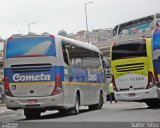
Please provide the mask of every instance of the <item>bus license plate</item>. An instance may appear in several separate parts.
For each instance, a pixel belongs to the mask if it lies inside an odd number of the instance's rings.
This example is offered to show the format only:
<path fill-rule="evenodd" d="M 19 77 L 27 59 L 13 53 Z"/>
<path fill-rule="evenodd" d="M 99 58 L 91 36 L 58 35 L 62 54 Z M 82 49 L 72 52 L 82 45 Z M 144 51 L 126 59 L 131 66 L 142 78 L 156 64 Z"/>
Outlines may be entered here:
<path fill-rule="evenodd" d="M 128 95 L 131 97 L 135 96 L 137 94 L 133 93 L 129 93 Z"/>
<path fill-rule="evenodd" d="M 28 104 L 36 104 L 37 102 L 37 100 L 28 100 Z"/>

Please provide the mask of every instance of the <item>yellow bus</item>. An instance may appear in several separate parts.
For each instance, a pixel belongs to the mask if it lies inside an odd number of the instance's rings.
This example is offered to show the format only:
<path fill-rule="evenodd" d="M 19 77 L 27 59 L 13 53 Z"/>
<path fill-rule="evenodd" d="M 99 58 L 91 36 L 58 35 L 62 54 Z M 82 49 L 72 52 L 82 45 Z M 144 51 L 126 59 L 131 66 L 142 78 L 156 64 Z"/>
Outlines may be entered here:
<path fill-rule="evenodd" d="M 144 39 L 129 40 L 118 42 L 113 44 L 111 48 L 111 67 L 113 75 L 112 76 L 112 81 L 114 86 L 115 98 L 120 101 L 133 101 L 144 102 L 150 107 L 159 107 L 160 105 L 160 101 L 159 101 L 155 83 L 154 80 L 154 71 L 153 66 L 152 55 L 151 38 L 146 38 Z"/>

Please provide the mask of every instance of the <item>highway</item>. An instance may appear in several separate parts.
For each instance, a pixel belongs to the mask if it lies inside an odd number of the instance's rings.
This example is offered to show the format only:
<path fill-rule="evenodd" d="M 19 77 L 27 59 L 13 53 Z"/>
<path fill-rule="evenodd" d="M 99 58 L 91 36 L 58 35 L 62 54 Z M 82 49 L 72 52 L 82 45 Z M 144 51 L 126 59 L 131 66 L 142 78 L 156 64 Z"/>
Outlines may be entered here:
<path fill-rule="evenodd" d="M 18 122 L 19 126 L 20 126 L 24 127 L 25 125 L 28 127 L 33 124 L 37 123 L 41 126 L 48 124 L 47 126 L 55 124 L 60 124 L 63 126 L 67 127 L 66 124 L 71 123 L 72 125 L 75 123 L 83 126 L 84 122 L 90 122 L 87 126 L 91 123 L 93 126 L 97 126 L 100 122 L 101 125 L 106 123 L 112 125 L 116 124 L 120 126 L 117 127 L 124 127 L 124 123 L 125 124 L 130 127 L 138 126 L 141 127 L 144 125 L 148 127 L 149 127 L 150 123 L 154 123 L 154 126 L 150 125 L 153 127 L 160 127 L 160 109 L 154 109 L 148 108 L 148 107 L 145 103 L 127 102 L 122 102 L 114 103 L 114 101 L 111 105 L 109 102 L 106 102 L 101 110 L 90 111 L 89 112 L 88 107 L 81 107 L 80 114 L 75 116 L 73 115 L 63 115 L 59 113 L 56 111 L 48 111 L 44 113 L 42 113 L 40 118 L 38 119 L 27 120 L 23 114 L 23 110 L 12 111 L 6 112 L 0 114 L 0 122 Z M 137 122 L 141 122 L 143 123 L 141 124 L 137 124 Z M 4 125 L 3 123 L 2 126 Z M 18 128 L 20 127 L 15 127 Z"/>

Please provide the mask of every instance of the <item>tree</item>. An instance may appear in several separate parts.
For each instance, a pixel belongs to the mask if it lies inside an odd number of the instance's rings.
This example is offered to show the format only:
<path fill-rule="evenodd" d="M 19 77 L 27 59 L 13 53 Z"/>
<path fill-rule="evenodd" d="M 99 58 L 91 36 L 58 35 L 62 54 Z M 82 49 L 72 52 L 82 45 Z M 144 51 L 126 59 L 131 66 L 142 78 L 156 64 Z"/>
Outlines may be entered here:
<path fill-rule="evenodd" d="M 66 37 L 68 36 L 67 32 L 66 31 L 62 29 L 62 30 L 59 31 L 58 34 L 59 35 Z"/>
<path fill-rule="evenodd" d="M 49 35 L 51 33 L 45 32 L 43 32 L 42 35 Z"/>

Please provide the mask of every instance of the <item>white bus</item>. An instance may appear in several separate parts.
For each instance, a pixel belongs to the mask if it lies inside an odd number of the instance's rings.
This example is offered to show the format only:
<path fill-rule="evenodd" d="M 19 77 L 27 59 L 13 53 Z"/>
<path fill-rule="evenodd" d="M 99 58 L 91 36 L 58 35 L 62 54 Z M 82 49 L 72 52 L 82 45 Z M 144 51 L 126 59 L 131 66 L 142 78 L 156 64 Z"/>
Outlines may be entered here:
<path fill-rule="evenodd" d="M 79 114 L 79 106 L 89 106 L 89 109 L 101 109 L 105 100 L 105 93 L 104 89 L 105 85 L 105 77 L 104 70 L 102 65 L 102 61 L 103 57 L 99 49 L 93 45 L 59 36 L 55 35 L 27 35 L 25 36 L 13 36 L 7 39 L 5 43 L 4 58 L 4 73 L 6 101 L 6 105 L 8 109 L 16 110 L 19 109 L 24 109 L 24 115 L 28 118 L 36 118 L 40 116 L 41 112 L 45 112 L 47 110 L 58 110 L 61 112 L 71 111 L 73 115 Z"/>
<path fill-rule="evenodd" d="M 118 41 L 122 40 L 131 39 L 135 39 L 143 37 L 151 37 L 152 31 L 156 28 L 160 26 L 160 13 L 156 13 L 156 14 L 148 16 L 147 16 L 133 20 L 126 22 L 120 24 L 115 26 L 113 30 L 113 35 L 114 39 L 119 39 Z"/>

